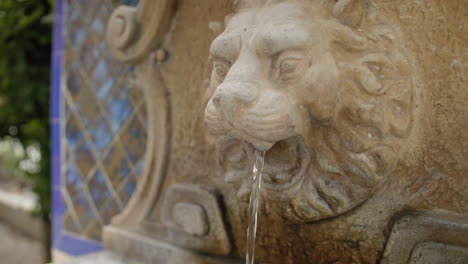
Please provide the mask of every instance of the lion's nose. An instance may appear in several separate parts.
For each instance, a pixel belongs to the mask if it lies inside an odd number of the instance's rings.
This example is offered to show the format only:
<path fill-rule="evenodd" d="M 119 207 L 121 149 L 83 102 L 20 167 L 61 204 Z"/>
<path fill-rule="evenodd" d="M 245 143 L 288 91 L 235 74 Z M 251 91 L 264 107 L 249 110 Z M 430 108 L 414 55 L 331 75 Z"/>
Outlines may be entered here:
<path fill-rule="evenodd" d="M 247 83 L 227 83 L 225 84 L 221 84 L 217 89 L 214 96 L 213 95 L 212 101 L 215 107 L 222 112 L 230 116 L 237 112 L 241 108 L 247 104 L 253 101 L 257 96 L 257 90 L 255 85 Z"/>

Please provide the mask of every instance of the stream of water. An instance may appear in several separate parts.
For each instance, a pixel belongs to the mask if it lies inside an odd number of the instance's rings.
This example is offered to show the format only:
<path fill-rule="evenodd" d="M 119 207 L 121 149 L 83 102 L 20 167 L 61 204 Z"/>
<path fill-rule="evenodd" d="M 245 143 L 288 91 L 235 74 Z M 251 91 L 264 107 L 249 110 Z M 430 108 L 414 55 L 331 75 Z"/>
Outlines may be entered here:
<path fill-rule="evenodd" d="M 260 194 L 262 173 L 264 164 L 265 151 L 256 150 L 256 158 L 252 173 L 253 180 L 253 184 L 249 204 L 249 213 L 250 211 L 249 220 L 249 225 L 247 231 L 246 257 L 246 264 L 254 264 L 255 248 L 255 244 L 257 227 L 258 219 L 258 211 L 260 200 Z"/>

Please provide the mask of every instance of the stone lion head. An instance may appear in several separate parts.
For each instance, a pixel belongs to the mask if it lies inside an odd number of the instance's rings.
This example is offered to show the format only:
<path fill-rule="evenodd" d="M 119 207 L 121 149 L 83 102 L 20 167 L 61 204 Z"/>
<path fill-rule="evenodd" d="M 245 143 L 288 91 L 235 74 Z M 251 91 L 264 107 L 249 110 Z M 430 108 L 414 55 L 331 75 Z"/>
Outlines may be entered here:
<path fill-rule="evenodd" d="M 225 30 L 213 42 L 210 49 L 213 65 L 210 91 L 211 95 L 205 110 L 205 120 L 211 133 L 219 136 L 219 158 L 226 170 L 226 180 L 237 185 L 239 197 L 244 197 L 250 192 L 251 180 L 250 173 L 255 149 L 267 150 L 263 178 L 263 194 L 271 208 L 287 219 L 295 221 L 312 221 L 339 215 L 355 207 L 370 197 L 395 167 L 411 127 L 412 119 L 413 97 L 409 66 L 396 29 L 370 15 L 372 4 L 362 1 L 339 0 L 335 1 L 270 1 L 245 6 L 229 18 Z"/>

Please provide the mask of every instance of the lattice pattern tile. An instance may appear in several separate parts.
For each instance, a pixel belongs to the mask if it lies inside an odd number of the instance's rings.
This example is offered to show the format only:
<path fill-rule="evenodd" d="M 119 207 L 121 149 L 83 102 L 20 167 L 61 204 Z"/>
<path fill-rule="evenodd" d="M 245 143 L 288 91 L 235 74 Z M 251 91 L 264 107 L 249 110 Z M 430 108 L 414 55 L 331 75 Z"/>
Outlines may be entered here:
<path fill-rule="evenodd" d="M 143 169 L 144 163 L 143 159 L 147 137 L 147 117 L 142 88 L 135 80 L 133 68 L 113 60 L 108 50 L 105 38 L 106 24 L 113 9 L 120 4 L 135 5 L 138 1 L 124 0 L 120 1 L 104 0 L 67 0 L 65 4 L 64 39 L 65 43 L 64 66 L 64 85 L 61 90 L 64 103 L 62 115 L 65 121 L 63 128 L 63 146 L 66 161 L 63 165 L 62 186 L 62 196 L 66 209 L 62 217 L 62 225 L 66 232 L 97 241 L 101 239 L 102 227 L 110 222 L 111 218 L 120 212 L 128 202 L 136 187 L 136 182 Z"/>

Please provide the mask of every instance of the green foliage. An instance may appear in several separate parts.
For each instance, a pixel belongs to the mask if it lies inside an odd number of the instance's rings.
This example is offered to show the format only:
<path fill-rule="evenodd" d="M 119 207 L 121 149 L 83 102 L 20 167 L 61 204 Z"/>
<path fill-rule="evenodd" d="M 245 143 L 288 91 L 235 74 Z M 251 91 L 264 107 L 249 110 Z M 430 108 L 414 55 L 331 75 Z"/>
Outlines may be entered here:
<path fill-rule="evenodd" d="M 1 98 L 0 119 L 0 135 L 7 135 L 10 126 L 16 126 L 19 132 L 18 137 L 27 138 L 32 135 L 24 135 L 21 127 L 31 120 L 37 118 L 44 120 L 48 115 L 49 72 L 51 33 L 51 24 L 47 23 L 51 8 L 49 0 L 0 0 L 0 94 Z"/>
<path fill-rule="evenodd" d="M 17 139 L 10 137 L 4 137 L 0 142 L 0 165 L 1 163 L 0 172 L 0 178 L 6 179 L 8 180 L 13 178 L 16 179 L 22 179 L 25 177 L 24 173 L 20 168 L 20 162 L 26 158 L 26 154 L 22 144 Z"/>
<path fill-rule="evenodd" d="M 34 185 L 34 191 L 38 194 L 40 202 L 39 214 L 49 225 L 50 203 L 49 136 L 49 102 L 51 35 L 51 16 L 52 0 L 0 0 L 0 138 L 11 136 L 17 138 L 25 147 L 35 144 L 40 144 L 41 158 L 39 172 L 27 173 Z"/>

